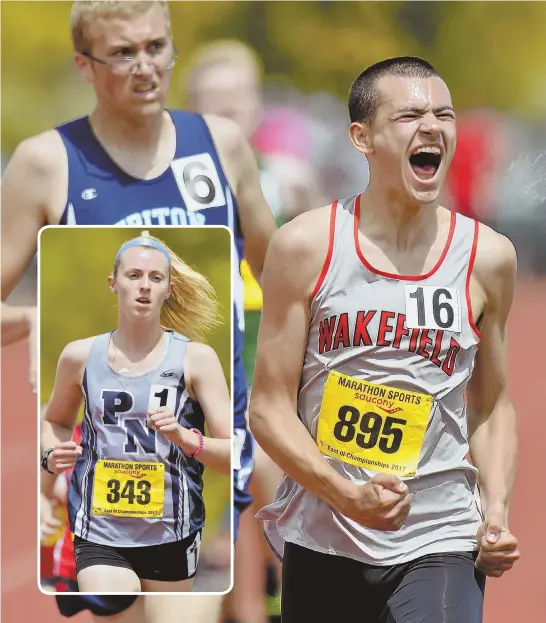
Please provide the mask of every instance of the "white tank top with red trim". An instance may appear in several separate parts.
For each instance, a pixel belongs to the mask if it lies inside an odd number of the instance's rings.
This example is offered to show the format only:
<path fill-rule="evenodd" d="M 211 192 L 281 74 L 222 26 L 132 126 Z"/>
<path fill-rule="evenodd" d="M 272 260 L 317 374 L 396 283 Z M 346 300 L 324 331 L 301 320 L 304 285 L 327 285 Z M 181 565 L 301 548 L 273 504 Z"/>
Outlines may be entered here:
<path fill-rule="evenodd" d="M 470 551 L 476 549 L 476 533 L 481 521 L 476 487 L 477 471 L 469 462 L 465 388 L 472 372 L 479 334 L 473 322 L 469 294 L 469 281 L 476 250 L 478 223 L 453 212 L 448 239 L 439 261 L 427 274 L 413 277 L 384 273 L 373 268 L 365 259 L 358 242 L 359 196 L 333 204 L 328 255 L 311 303 L 311 318 L 298 400 L 298 414 L 329 463 L 344 477 L 361 484 L 378 472 L 394 473 L 406 482 L 413 497 L 410 515 L 399 532 L 385 532 L 368 529 L 340 514 L 286 476 L 278 489 L 273 503 L 260 511 L 265 533 L 275 550 L 282 555 L 284 540 L 318 551 L 348 557 L 370 564 L 394 565 L 431 553 Z"/>

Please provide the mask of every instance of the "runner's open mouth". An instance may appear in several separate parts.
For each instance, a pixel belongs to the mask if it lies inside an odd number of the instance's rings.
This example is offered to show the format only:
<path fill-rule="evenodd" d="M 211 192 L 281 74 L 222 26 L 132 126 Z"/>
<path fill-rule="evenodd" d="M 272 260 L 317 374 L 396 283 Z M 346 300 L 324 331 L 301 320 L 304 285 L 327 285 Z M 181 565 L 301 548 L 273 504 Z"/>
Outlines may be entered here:
<path fill-rule="evenodd" d="M 418 178 L 424 180 L 432 179 L 437 172 L 440 166 L 442 158 L 440 152 L 424 151 L 419 151 L 419 152 L 411 154 L 409 158 L 411 168 Z"/>

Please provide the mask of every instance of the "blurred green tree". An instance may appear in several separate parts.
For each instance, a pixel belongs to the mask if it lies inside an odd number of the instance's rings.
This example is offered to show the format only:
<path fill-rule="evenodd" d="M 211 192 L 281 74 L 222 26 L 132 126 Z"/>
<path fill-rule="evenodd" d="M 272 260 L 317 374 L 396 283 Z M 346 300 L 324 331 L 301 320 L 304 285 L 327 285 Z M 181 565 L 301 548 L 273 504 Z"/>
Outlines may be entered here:
<path fill-rule="evenodd" d="M 458 108 L 485 106 L 505 110 L 533 119 L 541 119 L 545 111 L 543 60 L 546 56 L 546 2 L 356 2 L 311 0 L 295 2 L 199 2 L 171 2 L 172 27 L 181 58 L 174 70 L 171 105 L 180 105 L 182 100 L 178 85 L 186 60 L 199 45 L 219 37 L 238 37 L 255 46 L 262 57 L 268 77 L 294 86 L 305 91 L 330 91 L 344 100 L 352 80 L 367 65 L 387 56 L 409 54 L 425 55 L 445 77 Z M 2 150 L 8 154 L 20 140 L 63 121 L 88 112 L 93 104 L 91 89 L 81 89 L 81 79 L 72 67 L 72 51 L 68 24 L 70 2 L 2 2 Z"/>

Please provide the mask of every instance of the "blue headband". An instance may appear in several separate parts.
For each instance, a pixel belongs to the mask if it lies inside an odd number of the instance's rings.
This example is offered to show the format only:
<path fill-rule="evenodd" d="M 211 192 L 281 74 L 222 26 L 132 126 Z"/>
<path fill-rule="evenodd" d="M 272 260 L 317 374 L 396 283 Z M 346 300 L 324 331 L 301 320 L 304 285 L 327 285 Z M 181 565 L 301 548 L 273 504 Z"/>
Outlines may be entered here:
<path fill-rule="evenodd" d="M 131 248 L 139 246 L 144 246 L 151 247 L 161 252 L 167 260 L 169 267 L 169 272 L 171 269 L 171 259 L 169 254 L 166 248 L 159 242 L 154 239 L 146 237 L 138 237 L 127 242 L 122 245 L 119 249 L 117 253 L 115 258 L 114 265 L 115 266 L 121 254 Z"/>

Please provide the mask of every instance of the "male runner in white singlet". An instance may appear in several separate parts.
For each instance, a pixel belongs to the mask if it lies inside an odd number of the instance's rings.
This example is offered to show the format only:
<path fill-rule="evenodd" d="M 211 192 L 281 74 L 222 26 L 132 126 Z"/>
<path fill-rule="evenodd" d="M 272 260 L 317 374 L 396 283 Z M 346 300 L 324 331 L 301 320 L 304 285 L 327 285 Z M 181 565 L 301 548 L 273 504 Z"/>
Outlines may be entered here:
<path fill-rule="evenodd" d="M 516 416 L 507 393 L 506 323 L 513 297 L 516 269 L 515 251 L 509 240 L 487 227 L 439 206 L 437 199 L 457 142 L 455 116 L 448 88 L 431 65 L 421 59 L 404 57 L 386 60 L 369 67 L 354 81 L 349 95 L 350 137 L 354 147 L 368 158 L 372 180 L 364 193 L 302 215 L 274 234 L 267 256 L 263 280 L 264 303 L 250 413 L 251 427 L 259 443 L 287 474 L 272 504 L 259 512 L 269 541 L 283 559 L 282 623 L 344 621 L 359 611 L 366 623 L 481 623 L 485 575 L 500 577 L 519 557 L 516 539 L 508 529 L 508 508 L 516 470 Z M 476 496 L 478 473 L 481 499 Z"/>

